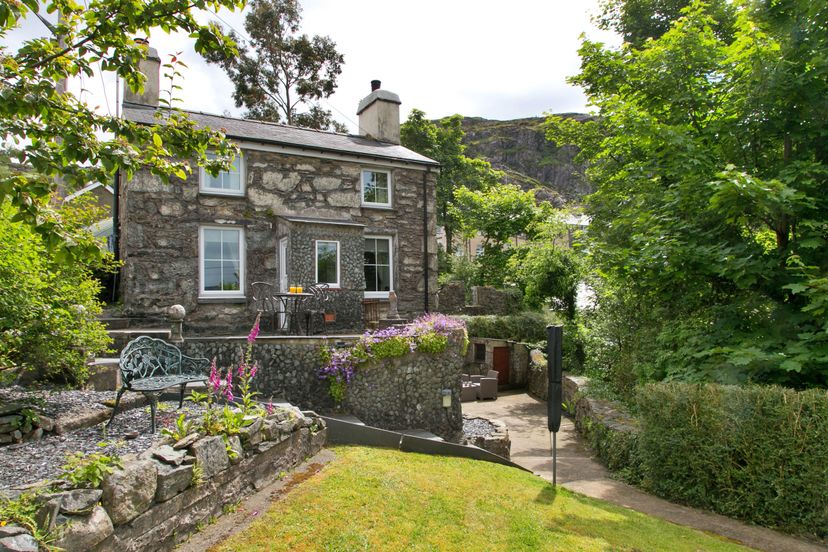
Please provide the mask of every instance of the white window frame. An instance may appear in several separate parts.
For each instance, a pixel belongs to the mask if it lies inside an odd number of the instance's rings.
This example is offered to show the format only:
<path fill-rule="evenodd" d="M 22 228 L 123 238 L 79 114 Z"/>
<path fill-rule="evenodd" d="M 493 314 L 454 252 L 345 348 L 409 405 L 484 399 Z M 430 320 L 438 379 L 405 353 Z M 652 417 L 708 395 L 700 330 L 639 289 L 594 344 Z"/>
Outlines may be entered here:
<path fill-rule="evenodd" d="M 395 290 L 394 285 L 394 261 L 393 240 L 392 236 L 384 235 L 365 235 L 363 239 L 380 239 L 387 240 L 389 247 L 389 269 L 390 291 L 364 291 L 364 298 L 374 298 L 387 299 L 390 292 Z M 363 270 L 364 268 L 364 261 L 363 263 Z"/>
<path fill-rule="evenodd" d="M 240 190 L 229 190 L 221 188 L 217 188 L 207 187 L 209 174 L 204 167 L 200 167 L 199 176 L 199 192 L 203 194 L 228 196 L 241 197 L 245 196 L 246 190 L 245 182 L 246 180 L 246 166 L 244 153 L 242 151 L 234 160 L 239 162 L 239 178 Z M 228 173 L 233 171 L 222 171 L 218 174 Z"/>
<path fill-rule="evenodd" d="M 361 205 L 365 207 L 384 208 L 391 208 L 393 203 L 393 191 L 392 174 L 390 170 L 375 169 L 369 168 L 363 168 L 360 172 L 360 193 Z M 384 203 L 380 202 L 369 202 L 365 200 L 365 188 L 364 175 L 366 172 L 377 173 L 383 173 L 387 175 L 388 195 L 388 202 Z"/>
<path fill-rule="evenodd" d="M 246 244 L 244 228 L 240 226 L 220 225 L 205 225 L 199 227 L 199 298 L 245 298 L 246 261 Z M 239 272 L 240 283 L 239 290 L 204 290 L 205 274 L 205 264 L 204 253 L 205 243 L 204 234 L 206 230 L 239 230 L 239 248 L 240 274 Z"/>
<path fill-rule="evenodd" d="M 340 262 L 341 250 L 341 243 L 337 240 L 314 240 L 314 277 L 315 283 L 319 283 L 318 265 L 319 255 L 318 257 L 319 245 L 321 243 L 332 243 L 336 244 L 336 283 L 327 283 L 328 287 L 333 288 L 340 288 L 341 278 L 341 266 Z"/>

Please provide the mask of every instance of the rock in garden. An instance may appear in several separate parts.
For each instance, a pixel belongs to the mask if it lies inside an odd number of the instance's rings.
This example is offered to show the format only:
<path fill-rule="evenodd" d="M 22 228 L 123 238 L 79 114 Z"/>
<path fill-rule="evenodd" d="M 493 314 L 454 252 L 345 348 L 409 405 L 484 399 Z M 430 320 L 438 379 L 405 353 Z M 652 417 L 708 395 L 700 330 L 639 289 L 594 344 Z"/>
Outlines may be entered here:
<path fill-rule="evenodd" d="M 68 551 L 78 551 L 89 550 L 107 538 L 114 532 L 113 523 L 104 508 L 97 505 L 89 516 L 60 516 L 56 530 L 56 540 L 51 544 Z"/>
<path fill-rule="evenodd" d="M 228 454 L 231 464 L 234 465 L 240 463 L 244 456 L 244 453 L 240 438 L 236 435 L 232 435 L 228 439 L 229 448 L 236 454 Z"/>
<path fill-rule="evenodd" d="M 157 484 L 157 464 L 149 460 L 126 463 L 122 469 L 117 469 L 105 478 L 102 485 L 103 494 L 102 502 L 114 525 L 119 525 L 131 520 L 148 509 L 152 502 L 156 492 Z"/>
<path fill-rule="evenodd" d="M 0 527 L 0 538 L 2 538 L 19 535 L 20 534 L 27 533 L 26 529 L 22 527 L 14 525 L 8 525 Z"/>
<path fill-rule="evenodd" d="M 193 469 L 193 465 L 185 465 L 177 467 L 172 467 L 168 465 L 158 463 L 157 488 L 155 498 L 156 502 L 163 502 L 177 495 L 189 487 L 192 483 Z"/>
<path fill-rule="evenodd" d="M 191 450 L 198 464 L 202 469 L 203 477 L 207 480 L 230 466 L 230 464 L 224 441 L 221 436 L 214 436 L 201 439 L 191 446 Z"/>
<path fill-rule="evenodd" d="M 16 402 L 10 402 L 8 403 L 0 404 L 0 416 L 5 416 L 11 414 L 16 413 L 23 409 L 26 405 L 22 403 Z"/>
<path fill-rule="evenodd" d="M 8 536 L 0 538 L 0 552 L 38 552 L 39 548 L 37 542 L 32 535 L 26 533 L 22 533 L 12 536 Z"/>
<path fill-rule="evenodd" d="M 162 445 L 152 449 L 152 456 L 167 464 L 175 466 L 181 465 L 186 455 L 186 450 L 176 450 L 172 447 L 168 445 Z"/>
<path fill-rule="evenodd" d="M 62 493 L 62 501 L 60 505 L 60 512 L 69 515 L 85 515 L 90 513 L 101 499 L 103 492 L 99 489 L 77 489 Z"/>
<path fill-rule="evenodd" d="M 199 436 L 197 433 L 192 433 L 181 439 L 174 444 L 173 444 L 172 448 L 177 450 L 180 449 L 185 449 L 189 447 L 198 440 Z"/>
<path fill-rule="evenodd" d="M 254 446 L 258 444 L 262 441 L 261 429 L 263 424 L 262 418 L 256 418 L 250 425 L 242 428 L 240 434 L 241 439 L 245 446 Z"/>
<path fill-rule="evenodd" d="M 38 527 L 47 532 L 51 532 L 54 528 L 56 519 L 63 499 L 62 493 L 61 494 L 53 495 L 35 512 L 34 520 Z"/>

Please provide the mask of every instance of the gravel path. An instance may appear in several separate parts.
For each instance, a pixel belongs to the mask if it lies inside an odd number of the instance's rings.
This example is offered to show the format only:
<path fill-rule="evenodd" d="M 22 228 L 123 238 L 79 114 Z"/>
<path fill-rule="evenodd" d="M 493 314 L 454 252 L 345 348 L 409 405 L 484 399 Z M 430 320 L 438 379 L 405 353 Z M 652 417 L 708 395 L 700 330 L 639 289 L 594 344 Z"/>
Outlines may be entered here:
<path fill-rule="evenodd" d="M 17 488 L 46 479 L 57 478 L 68 455 L 77 452 L 87 453 L 98 452 L 122 456 L 141 453 L 162 439 L 160 428 L 173 425 L 181 411 L 196 416 L 204 409 L 186 401 L 179 411 L 177 401 L 161 401 L 158 406 L 157 421 L 158 430 L 154 435 L 149 433 L 150 418 L 149 407 L 141 407 L 119 412 L 110 428 L 102 424 L 77 430 L 61 435 L 50 435 L 38 441 L 0 447 L 0 489 Z M 101 402 L 108 399 L 114 399 L 115 392 L 71 391 L 40 391 L 30 392 L 17 388 L 0 389 L 0 401 L 29 398 L 33 395 L 45 400 L 37 405 L 50 417 L 70 416 L 73 411 L 107 408 Z M 138 431 L 138 437 L 129 439 L 128 434 Z"/>

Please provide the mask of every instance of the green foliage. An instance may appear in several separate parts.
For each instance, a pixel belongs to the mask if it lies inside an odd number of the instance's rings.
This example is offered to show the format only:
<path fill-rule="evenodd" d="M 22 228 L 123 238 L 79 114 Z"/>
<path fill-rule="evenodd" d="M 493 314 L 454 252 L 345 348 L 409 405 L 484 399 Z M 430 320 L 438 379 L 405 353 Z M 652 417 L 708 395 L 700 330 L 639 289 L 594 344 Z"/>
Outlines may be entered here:
<path fill-rule="evenodd" d="M 391 336 L 372 343 L 370 351 L 370 358 L 374 360 L 380 360 L 388 358 L 400 357 L 410 352 L 409 340 L 407 336 Z"/>
<path fill-rule="evenodd" d="M 0 337 L 0 367 L 32 370 L 41 377 L 76 384 L 81 383 L 88 377 L 86 361 L 89 356 L 104 351 L 110 341 L 105 329 L 95 316 L 102 310 L 98 301 L 99 283 L 92 276 L 91 270 L 79 262 L 66 266 L 31 227 L 21 222 L 14 222 L 14 208 L 5 202 L 0 204 Z"/>
<path fill-rule="evenodd" d="M 245 117 L 303 127 L 346 132 L 347 128 L 333 120 L 331 112 L 323 109 L 315 102 L 334 94 L 344 57 L 336 51 L 336 44 L 327 36 L 309 36 L 299 32 L 301 20 L 301 6 L 297 0 L 254 0 L 250 2 L 244 26 L 250 41 L 248 45 L 232 30 L 229 37 L 242 46 L 238 55 L 228 55 L 219 51 L 207 56 L 208 61 L 219 64 L 225 70 L 235 86 L 233 96 L 237 107 L 247 107 Z M 303 112 L 297 111 L 302 105 L 308 109 Z"/>
<path fill-rule="evenodd" d="M 527 244 L 519 246 L 508 261 L 507 268 L 511 279 L 517 283 L 523 291 L 524 302 L 530 308 L 541 308 L 550 299 L 554 310 L 563 312 L 568 319 L 574 319 L 576 307 L 577 288 L 581 275 L 579 256 L 573 250 L 558 243 L 567 230 L 553 220 L 539 225 L 538 236 Z"/>
<path fill-rule="evenodd" d="M 671 383 L 647 385 L 637 392 L 637 401 L 642 427 L 638 445 L 644 486 L 661 496 L 766 526 L 823 538 L 828 536 L 828 467 L 828 394 L 820 389 L 800 392 L 773 386 L 747 386 L 743 387 Z"/>
<path fill-rule="evenodd" d="M 638 450 L 638 442 L 639 434 L 635 431 L 619 431 L 612 428 L 598 420 L 585 419 L 581 427 L 584 436 L 592 449 L 604 465 L 629 483 L 636 484 L 640 483 L 642 475 Z"/>
<path fill-rule="evenodd" d="M 196 423 L 191 420 L 188 420 L 186 414 L 182 413 L 177 417 L 174 428 L 161 428 L 161 434 L 171 438 L 175 441 L 179 441 L 197 430 Z"/>
<path fill-rule="evenodd" d="M 36 514 L 43 504 L 38 495 L 43 491 L 36 491 L 34 492 L 24 492 L 15 499 L 10 499 L 6 496 L 0 495 L 0 526 L 10 523 L 25 528 L 35 539 L 43 550 L 51 551 L 56 549 L 48 544 L 52 539 L 50 535 L 42 530 L 36 521 Z"/>
<path fill-rule="evenodd" d="M 551 315 L 532 311 L 526 311 L 518 314 L 502 316 L 495 315 L 479 316 L 463 316 L 457 317 L 465 322 L 469 337 L 476 337 L 508 340 L 526 343 L 546 342 L 546 326 L 558 322 L 557 318 Z"/>
<path fill-rule="evenodd" d="M 599 337 L 604 361 L 620 380 L 625 373 L 646 380 L 666 377 L 727 382 L 756 381 L 800 387 L 828 385 L 828 324 L 824 307 L 828 302 L 828 240 L 826 236 L 828 209 L 824 191 L 828 178 L 828 119 L 821 116 L 828 96 L 828 29 L 822 23 L 828 16 L 826 4 L 794 0 L 784 2 L 729 4 L 734 16 L 732 36 L 716 32 L 716 8 L 694 1 L 660 38 L 614 51 L 586 40 L 581 47 L 582 71 L 572 82 L 583 86 L 601 116 L 584 124 L 553 117 L 549 119 L 548 137 L 558 143 L 577 143 L 597 191 L 587 199 L 591 219 L 587 247 L 605 292 L 599 303 L 610 334 Z"/>
<path fill-rule="evenodd" d="M 197 127 L 187 116 L 175 109 L 158 110 L 156 126 L 140 125 L 121 118 L 101 114 L 71 94 L 63 94 L 54 83 L 63 79 L 80 76 L 92 79 L 96 68 L 117 73 L 131 90 L 142 91 L 146 78 L 139 70 L 139 63 L 147 55 L 147 46 L 133 42 L 133 36 L 148 36 L 152 27 L 168 32 L 181 31 L 193 38 L 195 51 L 202 53 L 217 50 L 233 56 L 235 46 L 215 25 L 198 23 L 199 13 L 225 8 L 240 9 L 246 4 L 240 0 L 127 0 L 121 1 L 93 0 L 85 3 L 66 1 L 0 3 L 0 42 L 8 45 L 10 36 L 25 18 L 33 19 L 35 13 L 43 12 L 57 16 L 52 38 L 34 38 L 0 49 L 3 61 L 0 65 L 0 140 L 10 148 L 11 158 L 20 163 L 0 177 L 0 201 L 10 203 L 15 219 L 32 229 L 64 265 L 73 259 L 100 258 L 101 253 L 95 242 L 77 237 L 47 201 L 56 188 L 58 176 L 69 193 L 93 182 L 110 182 L 118 169 L 128 179 L 137 169 L 145 169 L 162 178 L 185 178 L 192 170 L 190 158 L 213 171 L 226 168 L 238 150 L 218 132 Z M 207 149 L 218 154 L 215 160 L 207 159 Z"/>
<path fill-rule="evenodd" d="M 66 479 L 75 487 L 82 487 L 95 488 L 99 487 L 105 477 L 113 472 L 115 468 L 122 468 L 122 461 L 118 455 L 106 455 L 102 453 L 87 453 L 77 452 L 73 454 L 67 454 L 67 462 L 62 467 L 62 476 Z"/>
<path fill-rule="evenodd" d="M 445 351 L 448 345 L 448 337 L 434 332 L 427 332 L 419 335 L 415 337 L 416 345 L 417 350 L 425 353 L 436 354 Z"/>
<path fill-rule="evenodd" d="M 689 0 L 601 0 L 600 5 L 602 11 L 596 19 L 601 28 L 617 32 L 628 42 L 640 48 L 649 39 L 657 39 L 669 30 L 673 22 L 681 16 L 681 11 L 691 3 Z M 714 32 L 726 39 L 732 37 L 734 16 L 732 3 L 722 0 L 707 0 L 715 21 Z"/>
<path fill-rule="evenodd" d="M 453 250 L 454 236 L 459 227 L 452 208 L 456 201 L 455 194 L 462 187 L 472 190 L 483 190 L 496 184 L 502 176 L 501 172 L 493 170 L 486 160 L 469 158 L 464 155 L 465 147 L 463 143 L 462 116 L 458 114 L 442 119 L 437 124 L 427 119 L 425 113 L 417 109 L 412 109 L 408 119 L 401 126 L 401 141 L 402 145 L 439 162 L 441 166 L 437 179 L 436 194 L 437 223 L 445 227 L 448 252 Z"/>

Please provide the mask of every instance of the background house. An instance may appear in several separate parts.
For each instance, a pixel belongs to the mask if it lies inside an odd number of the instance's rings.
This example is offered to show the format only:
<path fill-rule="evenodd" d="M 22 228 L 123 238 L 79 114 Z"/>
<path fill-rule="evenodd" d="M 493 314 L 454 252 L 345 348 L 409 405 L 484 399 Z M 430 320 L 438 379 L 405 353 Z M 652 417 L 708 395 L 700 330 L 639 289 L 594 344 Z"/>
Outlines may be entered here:
<path fill-rule="evenodd" d="M 125 313 L 133 317 L 156 317 L 174 303 L 187 308 L 186 331 L 193 333 L 236 333 L 248 329 L 252 319 L 250 283 L 264 280 L 285 291 L 292 285 L 329 284 L 333 290 L 333 307 L 337 314 L 334 329 L 362 329 L 364 299 L 387 301 L 390 290 L 396 292 L 402 317 L 415 316 L 433 307 L 436 290 L 435 183 L 439 164 L 400 145 L 398 96 L 380 88 L 380 81 L 372 81 L 372 92 L 358 104 L 360 135 L 348 135 L 193 112 L 187 113 L 198 125 L 223 130 L 243 151 L 230 170 L 215 177 L 198 170 L 187 179 L 166 183 L 144 170 L 119 184 L 118 245 L 123 266 L 120 293 Z M 148 79 L 144 95 L 125 93 L 123 116 L 138 123 L 155 124 L 153 116 L 158 107 L 158 56 L 152 48 L 144 64 Z"/>

